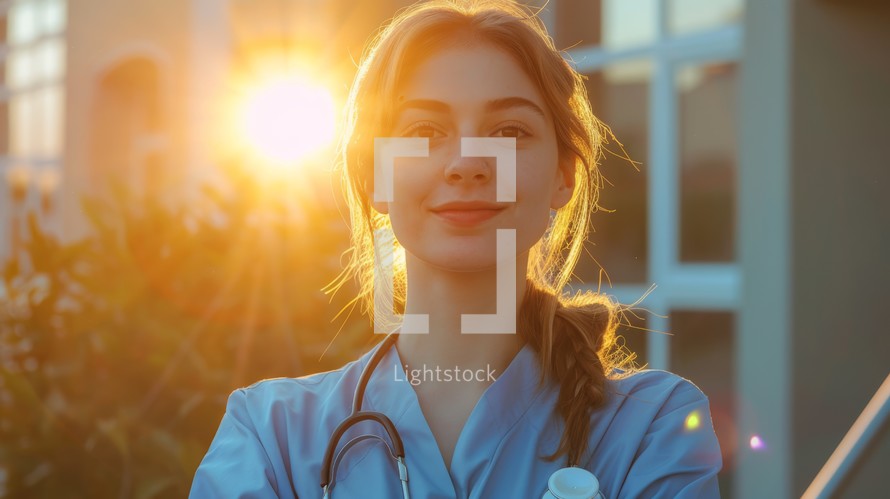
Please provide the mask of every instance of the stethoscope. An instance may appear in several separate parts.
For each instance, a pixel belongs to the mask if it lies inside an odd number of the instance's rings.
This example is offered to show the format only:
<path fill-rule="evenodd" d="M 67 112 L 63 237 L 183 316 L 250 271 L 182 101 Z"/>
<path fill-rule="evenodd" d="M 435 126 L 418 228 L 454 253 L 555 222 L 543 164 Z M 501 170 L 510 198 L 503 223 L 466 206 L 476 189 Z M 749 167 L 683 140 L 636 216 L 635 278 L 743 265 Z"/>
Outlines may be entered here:
<path fill-rule="evenodd" d="M 387 448 L 391 457 L 396 461 L 404 499 L 410 499 L 408 484 L 408 472 L 406 464 L 404 447 L 400 436 L 391 420 L 383 413 L 361 410 L 365 390 L 372 374 L 376 367 L 398 338 L 397 333 L 390 333 L 381 344 L 361 373 L 354 396 L 352 412 L 334 431 L 327 446 L 321 468 L 321 485 L 323 492 L 323 499 L 330 499 L 336 470 L 345 452 L 357 443 L 369 439 L 379 439 Z M 551 475 L 548 481 L 548 489 L 541 499 L 605 499 L 599 488 L 599 482 L 593 474 L 582 468 L 572 466 L 558 470 Z M 334 452 L 341 438 L 350 427 L 362 421 L 375 421 L 381 425 L 389 436 L 392 446 L 378 435 L 368 434 L 353 438 L 334 456 Z"/>

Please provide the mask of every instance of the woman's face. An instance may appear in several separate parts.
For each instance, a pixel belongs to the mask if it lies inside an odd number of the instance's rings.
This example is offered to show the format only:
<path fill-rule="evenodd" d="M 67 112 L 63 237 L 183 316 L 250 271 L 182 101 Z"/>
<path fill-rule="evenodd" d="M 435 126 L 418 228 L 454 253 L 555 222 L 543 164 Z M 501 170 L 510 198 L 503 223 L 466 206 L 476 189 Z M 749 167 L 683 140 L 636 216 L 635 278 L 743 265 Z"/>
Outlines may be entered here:
<path fill-rule="evenodd" d="M 396 237 L 408 253 L 432 266 L 457 271 L 469 271 L 493 268 L 496 262 L 496 229 L 516 229 L 516 254 L 525 253 L 541 238 L 548 224 L 550 209 L 558 209 L 568 202 L 572 194 L 573 172 L 559 167 L 558 148 L 552 115 L 535 85 L 511 56 L 491 44 L 455 45 L 434 52 L 409 74 L 397 95 L 394 122 L 390 137 L 424 137 L 429 139 L 429 158 L 397 158 L 394 168 L 393 201 L 373 202 L 375 209 L 389 215 Z M 461 157 L 461 137 L 516 137 L 516 202 L 498 202 L 495 157 Z"/>

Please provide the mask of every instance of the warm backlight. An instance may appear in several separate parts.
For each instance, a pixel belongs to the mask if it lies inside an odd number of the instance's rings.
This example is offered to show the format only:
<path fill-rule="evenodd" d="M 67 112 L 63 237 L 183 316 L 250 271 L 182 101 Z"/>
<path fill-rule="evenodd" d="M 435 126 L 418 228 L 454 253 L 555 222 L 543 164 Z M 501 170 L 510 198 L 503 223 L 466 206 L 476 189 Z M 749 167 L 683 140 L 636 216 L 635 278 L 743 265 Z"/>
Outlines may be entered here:
<path fill-rule="evenodd" d="M 327 146 L 332 142 L 335 132 L 335 106 L 331 94 L 324 88 L 299 78 L 283 78 L 258 86 L 248 93 L 243 108 L 241 120 L 244 137 L 255 154 L 273 164 L 281 166 L 290 166 L 299 162 L 302 158 Z"/>

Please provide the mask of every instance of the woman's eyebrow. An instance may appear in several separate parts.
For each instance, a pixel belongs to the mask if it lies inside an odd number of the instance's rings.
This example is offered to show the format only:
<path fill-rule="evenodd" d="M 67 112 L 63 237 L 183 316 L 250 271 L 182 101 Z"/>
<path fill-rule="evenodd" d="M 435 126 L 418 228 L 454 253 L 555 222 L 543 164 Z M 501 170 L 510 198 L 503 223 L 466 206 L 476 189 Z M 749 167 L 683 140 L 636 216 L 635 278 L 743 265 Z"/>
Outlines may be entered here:
<path fill-rule="evenodd" d="M 486 101 L 485 108 L 487 112 L 493 112 L 502 111 L 515 108 L 526 108 L 546 119 L 546 115 L 540 106 L 531 101 L 523 97 L 513 96 Z M 413 99 L 402 102 L 398 106 L 396 112 L 397 115 L 408 109 L 416 109 L 445 114 L 451 112 L 451 107 L 446 103 L 441 101 L 429 99 Z"/>
<path fill-rule="evenodd" d="M 400 103 L 395 111 L 397 115 L 408 109 L 417 109 L 440 113 L 444 114 L 450 112 L 450 106 L 444 102 L 428 99 L 412 99 Z"/>
<path fill-rule="evenodd" d="M 540 115 L 541 117 L 546 119 L 546 116 L 542 108 L 533 102 L 523 97 L 508 97 L 504 98 L 491 100 L 486 103 L 486 110 L 489 112 L 501 111 L 519 107 L 520 108 L 526 108 Z"/>

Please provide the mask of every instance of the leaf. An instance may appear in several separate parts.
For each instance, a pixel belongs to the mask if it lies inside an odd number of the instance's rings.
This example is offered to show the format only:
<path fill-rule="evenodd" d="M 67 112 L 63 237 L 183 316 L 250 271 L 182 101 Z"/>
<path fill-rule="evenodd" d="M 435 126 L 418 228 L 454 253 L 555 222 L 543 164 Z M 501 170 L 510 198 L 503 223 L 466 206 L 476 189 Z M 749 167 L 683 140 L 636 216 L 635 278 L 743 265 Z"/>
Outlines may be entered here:
<path fill-rule="evenodd" d="M 203 401 L 205 397 L 204 393 L 200 392 L 192 394 L 185 402 L 183 402 L 178 411 L 177 416 L 179 418 L 183 418 L 187 416 L 191 411 Z"/>
<path fill-rule="evenodd" d="M 24 407 L 20 407 L 20 410 L 26 409 L 32 411 L 34 417 L 38 416 L 43 410 L 43 405 L 31 382 L 24 374 L 18 373 L 13 373 L 3 368 L 0 373 L 3 379 L 3 384 L 12 394 L 15 400 L 19 403 L 25 403 Z"/>
<path fill-rule="evenodd" d="M 128 438 L 126 431 L 119 419 L 106 419 L 98 421 L 97 426 L 101 433 L 105 435 L 111 441 L 122 457 L 128 457 L 130 452 Z"/>
<path fill-rule="evenodd" d="M 176 483 L 176 479 L 167 476 L 140 481 L 136 486 L 134 493 L 134 499 L 150 499 L 159 496 L 159 494 Z"/>
<path fill-rule="evenodd" d="M 87 197 L 85 196 L 81 198 L 81 207 L 83 212 L 94 227 L 101 232 L 108 229 L 110 225 L 106 218 L 109 212 L 108 203 L 98 198 Z"/>
<path fill-rule="evenodd" d="M 179 454 L 181 445 L 173 435 L 167 431 L 159 429 L 153 429 L 150 434 L 150 441 L 159 449 L 163 451 L 163 455 L 170 456 L 175 456 Z"/>
<path fill-rule="evenodd" d="M 3 273 L 3 277 L 6 289 L 11 289 L 13 286 L 13 281 L 21 275 L 21 268 L 18 259 L 10 259 L 5 262 Z"/>

